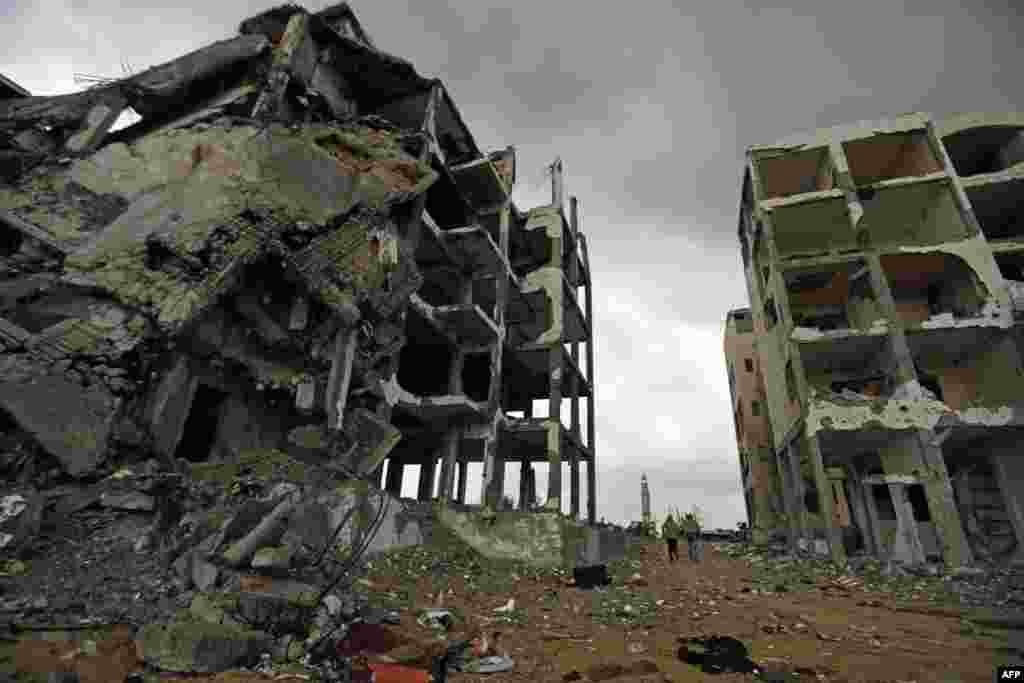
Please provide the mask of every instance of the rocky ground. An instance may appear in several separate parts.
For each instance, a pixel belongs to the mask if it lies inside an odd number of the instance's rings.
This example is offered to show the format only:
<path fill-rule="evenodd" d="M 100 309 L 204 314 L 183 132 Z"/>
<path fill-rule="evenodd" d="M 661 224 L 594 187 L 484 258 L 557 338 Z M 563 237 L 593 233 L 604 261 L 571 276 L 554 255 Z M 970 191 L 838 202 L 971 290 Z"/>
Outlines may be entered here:
<path fill-rule="evenodd" d="M 996 664 L 1019 661 L 1024 621 L 1022 573 L 1008 570 L 971 570 L 945 574 L 935 569 L 910 572 L 858 559 L 840 570 L 827 562 L 762 552 L 741 544 L 711 544 L 702 563 L 667 563 L 660 543 L 642 542 L 610 567 L 611 585 L 595 589 L 579 589 L 564 571 L 538 571 L 521 564 L 487 561 L 430 520 L 426 507 L 414 510 L 430 542 L 373 556 L 359 569 L 346 597 L 349 617 L 354 610 L 374 625 L 361 627 L 369 661 L 392 660 L 424 672 L 447 645 L 466 638 L 514 661 L 513 670 L 495 674 L 449 673 L 451 681 L 700 681 L 990 681 Z M 56 525 L 44 524 L 27 559 L 0 565 L 0 672 L 17 681 L 76 680 L 47 677 L 53 672 L 74 672 L 83 683 L 118 683 L 122 681 L 201 680 L 239 683 L 327 679 L 327 665 L 279 650 L 286 629 L 275 629 L 264 664 L 213 674 L 172 674 L 144 661 L 140 626 L 190 611 L 200 631 L 208 616 L 228 609 L 213 594 L 199 591 L 167 562 L 170 553 L 147 543 L 147 519 L 140 513 L 94 507 L 82 509 Z M 698 656 L 716 643 L 711 637 L 723 637 L 719 644 L 741 644 L 720 674 Z M 421 617 L 425 608 L 449 610 L 447 624 L 431 624 Z M 427 680 L 409 669 L 388 680 Z M 390 613 L 397 623 L 379 622 Z"/>

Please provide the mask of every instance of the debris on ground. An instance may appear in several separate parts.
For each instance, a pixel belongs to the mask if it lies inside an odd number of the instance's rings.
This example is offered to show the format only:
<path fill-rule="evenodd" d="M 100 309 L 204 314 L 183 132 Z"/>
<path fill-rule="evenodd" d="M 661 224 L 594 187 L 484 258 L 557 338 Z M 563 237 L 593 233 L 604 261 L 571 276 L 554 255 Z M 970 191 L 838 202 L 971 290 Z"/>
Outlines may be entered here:
<path fill-rule="evenodd" d="M 758 671 L 756 664 L 749 659 L 747 647 L 740 641 L 728 636 L 710 636 L 705 638 L 692 638 L 684 639 L 679 651 L 679 659 L 700 668 L 702 672 L 715 674 L 726 673 L 750 673 Z"/>

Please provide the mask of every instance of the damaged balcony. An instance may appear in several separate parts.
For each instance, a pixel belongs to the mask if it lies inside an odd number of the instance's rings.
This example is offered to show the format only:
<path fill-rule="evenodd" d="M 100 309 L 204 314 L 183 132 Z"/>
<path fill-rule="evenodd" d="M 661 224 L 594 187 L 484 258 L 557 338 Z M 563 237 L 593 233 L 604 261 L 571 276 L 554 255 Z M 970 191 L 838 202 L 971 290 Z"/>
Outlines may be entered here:
<path fill-rule="evenodd" d="M 885 254 L 880 257 L 882 269 L 888 282 L 900 320 L 908 330 L 923 330 L 963 326 L 1005 325 L 1003 317 L 989 305 L 988 293 L 973 268 L 960 256 L 944 252 Z"/>
<path fill-rule="evenodd" d="M 800 344 L 800 355 L 807 381 L 813 391 L 821 394 L 851 392 L 873 398 L 887 396 L 892 390 L 891 376 L 895 365 L 886 333 L 870 335 L 852 336 L 842 338 L 804 342 Z M 788 376 L 786 384 L 795 384 Z M 795 386 L 788 389 L 795 394 Z"/>
<path fill-rule="evenodd" d="M 761 152 L 756 155 L 756 163 L 764 199 L 768 200 L 829 191 L 835 189 L 835 175 L 827 146 L 817 148 L 800 148 L 799 151 L 782 153 L 770 152 Z"/>
<path fill-rule="evenodd" d="M 509 243 L 510 259 L 513 270 L 518 277 L 523 277 L 528 273 L 550 264 L 552 259 L 552 240 L 543 229 L 525 229 L 530 215 L 513 212 Z M 562 268 L 567 274 L 573 271 L 572 258 L 576 260 L 575 272 L 577 273 L 575 285 L 584 283 L 586 272 L 577 242 L 567 221 L 561 215 L 562 233 L 561 241 L 562 247 Z"/>
<path fill-rule="evenodd" d="M 563 316 L 563 323 L 562 342 L 587 342 L 590 338 L 590 327 L 582 308 L 577 298 L 575 289 L 569 282 L 565 273 L 563 271 L 562 276 Z"/>
<path fill-rule="evenodd" d="M 890 181 L 913 178 L 922 179 L 945 174 L 941 162 L 937 159 L 925 130 L 910 130 L 896 133 L 887 133 L 849 141 L 842 144 L 853 186 L 859 191 Z"/>
<path fill-rule="evenodd" d="M 779 259 L 783 261 L 830 254 L 837 255 L 860 251 L 854 232 L 849 223 L 848 210 L 845 194 L 839 190 L 830 190 L 810 195 L 799 195 L 762 201 L 761 206 L 771 217 L 776 249 Z"/>
<path fill-rule="evenodd" d="M 837 254 L 858 249 L 848 220 L 845 194 L 836 187 L 834 170 L 827 147 L 814 148 L 800 148 L 796 151 L 766 150 L 755 152 L 754 161 L 763 195 L 760 202 L 762 209 L 771 215 L 777 252 L 781 260 L 825 254 Z"/>
<path fill-rule="evenodd" d="M 861 259 L 850 259 L 843 262 L 788 268 L 783 273 L 794 328 L 790 336 L 794 341 L 807 342 L 868 333 L 883 334 L 886 329 L 886 322 L 871 288 L 867 264 Z"/>
<path fill-rule="evenodd" d="M 454 304 L 435 306 L 428 303 L 418 295 L 412 295 L 409 307 L 409 323 L 418 334 L 427 335 L 419 331 L 426 327 L 432 331 L 432 335 L 443 339 L 453 346 L 464 346 L 472 348 L 481 348 L 496 343 L 499 337 L 499 330 L 491 318 L 476 303 Z"/>
<path fill-rule="evenodd" d="M 993 250 L 1005 245 L 1011 247 L 1024 248 L 1024 170 L 1018 175 L 995 178 L 981 177 L 969 178 L 962 181 L 975 215 L 985 236 L 992 244 Z"/>
<path fill-rule="evenodd" d="M 478 275 L 491 275 L 510 271 L 510 268 L 496 243 L 486 229 L 478 225 L 462 227 L 443 231 L 440 235 L 449 252 L 464 269 Z"/>
<path fill-rule="evenodd" d="M 496 166 L 489 157 L 484 157 L 451 168 L 451 173 L 457 185 L 472 207 L 480 213 L 490 213 L 503 204 L 509 199 L 509 188 Z"/>
<path fill-rule="evenodd" d="M 1014 314 L 1014 319 L 1018 322 L 1024 318 L 1024 244 L 1009 243 L 992 244 L 994 257 L 1000 272 L 1006 284 L 1011 304 Z"/>
<path fill-rule="evenodd" d="M 515 348 L 540 336 L 550 325 L 550 313 L 547 293 L 542 289 L 524 291 L 521 280 L 510 272 L 506 276 L 508 280 L 507 290 L 508 297 L 505 322 L 506 326 L 506 345 Z M 483 310 L 493 310 L 497 299 L 497 279 L 503 275 L 482 277 L 474 280 L 474 299 Z"/>
<path fill-rule="evenodd" d="M 478 378 L 469 376 L 479 372 L 478 364 L 471 361 L 464 363 L 456 378 L 452 376 L 456 353 L 456 344 L 425 317 L 416 313 L 419 308 L 414 300 L 410 306 L 406 321 L 407 341 L 400 353 L 398 370 L 394 383 L 389 387 L 384 387 L 385 394 L 392 393 L 395 401 L 395 408 L 421 421 L 429 423 L 456 418 L 481 419 L 486 416 L 486 389 L 477 392 Z M 489 374 L 489 365 L 484 369 Z"/>
<path fill-rule="evenodd" d="M 984 117 L 981 121 L 964 120 L 959 117 L 943 124 L 943 144 L 958 175 L 962 178 L 986 175 L 1000 174 L 1024 162 L 1024 121 L 1018 116 L 1012 116 L 999 121 L 999 117 Z"/>
<path fill-rule="evenodd" d="M 1005 561 L 1024 556 L 1024 546 L 1018 537 L 1023 529 L 1014 528 L 1020 524 L 1021 492 L 1017 475 L 1019 468 L 1018 446 L 1024 438 L 1024 429 L 1017 427 L 990 428 L 962 427 L 953 431 L 942 445 L 944 460 L 952 486 L 954 498 L 967 538 L 975 557 Z"/>
<path fill-rule="evenodd" d="M 1005 413 L 1008 407 L 1018 405 L 1024 392 L 1024 378 L 1021 374 L 1019 353 L 1012 335 L 1004 330 L 989 328 L 961 328 L 926 334 L 916 333 L 906 335 L 919 383 L 937 400 L 942 402 L 958 414 L 944 417 L 941 424 L 950 425 L 977 422 L 994 426 L 1020 423 L 1020 419 Z"/>
<path fill-rule="evenodd" d="M 547 399 L 550 395 L 549 350 L 541 348 L 525 350 L 519 349 L 506 351 L 503 381 L 508 390 L 506 410 L 512 411 L 524 410 L 531 405 L 534 400 Z M 591 389 L 578 364 L 574 362 L 569 351 L 563 346 L 562 363 L 563 373 L 561 385 L 562 396 L 567 399 L 573 396 L 572 387 L 579 387 L 575 396 L 590 397 Z"/>
<path fill-rule="evenodd" d="M 545 418 L 510 418 L 499 431 L 498 454 L 506 462 L 518 462 L 545 463 L 549 462 L 549 448 L 552 444 L 550 433 L 555 430 L 562 462 L 570 462 L 574 459 L 580 462 L 588 462 L 590 458 L 590 450 L 564 425 Z"/>

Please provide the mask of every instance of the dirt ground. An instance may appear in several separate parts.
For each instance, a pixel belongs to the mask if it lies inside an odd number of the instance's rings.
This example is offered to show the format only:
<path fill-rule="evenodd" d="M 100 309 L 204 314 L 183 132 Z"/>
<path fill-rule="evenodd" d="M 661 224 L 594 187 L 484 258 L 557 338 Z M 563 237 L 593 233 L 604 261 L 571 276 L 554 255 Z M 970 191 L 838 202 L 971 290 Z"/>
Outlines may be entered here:
<path fill-rule="evenodd" d="M 688 638 L 729 635 L 746 645 L 751 660 L 774 681 L 861 681 L 865 682 L 992 681 L 996 665 L 1014 661 L 1007 640 L 1020 632 L 981 626 L 963 609 L 952 606 L 953 596 L 936 595 L 935 590 L 905 593 L 866 589 L 864 580 L 804 573 L 785 587 L 759 566 L 707 544 L 703 562 L 695 564 L 684 559 L 669 565 L 661 544 L 653 541 L 635 546 L 631 557 L 611 564 L 612 586 L 587 590 L 575 587 L 566 573 L 495 567 L 462 549 L 453 554 L 421 546 L 376 557 L 356 586 L 373 605 L 397 610 L 401 623 L 388 628 L 409 641 L 399 654 L 437 651 L 444 641 L 475 634 L 499 634 L 495 649 L 515 659 L 514 671 L 490 675 L 454 673 L 448 678 L 455 683 L 513 681 L 763 681 L 750 673 L 709 674 L 679 659 L 680 644 Z M 98 644 L 22 638 L 9 653 L 20 671 L 44 673 L 58 660 L 62 669 L 79 671 L 83 683 L 119 683 L 125 674 L 143 668 L 134 655 L 130 629 L 120 628 L 94 638 Z M 456 625 L 448 633 L 416 623 L 420 609 L 440 605 L 456 615 Z M 311 680 L 300 677 L 239 672 L 187 679 L 242 683 Z M 147 675 L 146 681 L 186 679 L 166 675 Z M 513 599 L 513 609 L 495 612 Z"/>
<path fill-rule="evenodd" d="M 751 680 L 751 674 L 706 674 L 677 658 L 681 639 L 718 635 L 735 637 L 748 647 L 751 659 L 767 671 L 800 673 L 800 680 L 857 681 L 992 681 L 996 664 L 1010 662 L 1005 640 L 1007 632 L 973 627 L 963 620 L 962 612 L 925 599 L 896 602 L 890 594 L 865 591 L 860 585 L 808 585 L 783 593 L 760 593 L 752 565 L 708 547 L 703 562 L 695 564 L 685 559 L 670 565 L 660 544 L 652 542 L 640 548 L 633 563 L 621 563 L 616 584 L 604 590 L 582 590 L 564 585 L 558 578 L 509 577 L 509 583 L 466 589 L 460 576 L 449 579 L 454 594 L 443 603 L 503 634 L 500 641 L 517 664 L 513 672 L 487 676 L 453 675 L 452 681 L 556 681 L 576 679 L 576 671 L 586 680 L 599 680 L 621 668 L 645 661 L 654 663 L 659 673 L 642 677 L 632 674 L 617 680 L 728 681 Z M 517 623 L 496 624 L 493 610 L 510 598 L 516 599 Z M 424 577 L 417 582 L 415 604 L 429 604 L 437 579 Z M 370 578 L 386 590 L 400 588 L 381 573 Z"/>

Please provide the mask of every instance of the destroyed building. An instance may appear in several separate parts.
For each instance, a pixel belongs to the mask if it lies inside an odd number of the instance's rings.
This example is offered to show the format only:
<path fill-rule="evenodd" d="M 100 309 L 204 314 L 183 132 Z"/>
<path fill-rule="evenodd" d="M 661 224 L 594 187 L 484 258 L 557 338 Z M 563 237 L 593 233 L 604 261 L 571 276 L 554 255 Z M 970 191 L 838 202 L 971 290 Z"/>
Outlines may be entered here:
<path fill-rule="evenodd" d="M 977 560 L 1003 561 L 1024 559 L 1024 403 L 1024 340 L 1021 328 L 1024 245 L 1024 117 L 972 115 L 939 122 L 919 113 L 893 119 L 832 128 L 749 149 L 743 181 L 738 231 L 750 307 L 726 315 L 725 350 L 749 521 L 759 541 L 783 534 L 791 545 L 842 558 L 855 551 L 912 563 L 933 560 L 955 567 Z"/>
<path fill-rule="evenodd" d="M 7 475 L 37 482 L 109 473 L 121 459 L 156 454 L 166 463 L 218 462 L 257 452 L 277 452 L 372 478 L 398 496 L 407 465 L 420 464 L 419 498 L 465 501 L 469 462 L 484 462 L 484 501 L 492 510 L 501 506 L 506 462 L 523 467 L 521 505 L 530 505 L 533 463 L 550 465 L 547 509 L 580 514 L 580 464 L 587 463 L 587 518 L 596 517 L 590 266 L 575 197 L 564 198 L 561 162 L 552 166 L 552 203 L 523 211 L 511 200 L 517 172 L 514 147 L 483 153 L 442 82 L 422 76 L 408 62 L 377 49 L 347 4 L 312 13 L 290 4 L 243 21 L 237 35 L 138 74 L 58 97 L 30 97 L 11 91 L 0 102 L 0 350 L 0 413 Z M 561 501 L 563 465 L 571 475 L 571 501 Z M 111 130 L 123 111 L 140 115 L 133 125 Z M 550 402 L 546 418 L 532 417 L 536 399 Z"/>

